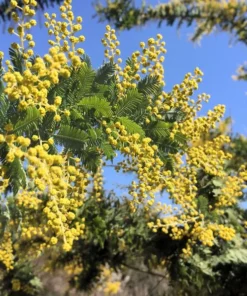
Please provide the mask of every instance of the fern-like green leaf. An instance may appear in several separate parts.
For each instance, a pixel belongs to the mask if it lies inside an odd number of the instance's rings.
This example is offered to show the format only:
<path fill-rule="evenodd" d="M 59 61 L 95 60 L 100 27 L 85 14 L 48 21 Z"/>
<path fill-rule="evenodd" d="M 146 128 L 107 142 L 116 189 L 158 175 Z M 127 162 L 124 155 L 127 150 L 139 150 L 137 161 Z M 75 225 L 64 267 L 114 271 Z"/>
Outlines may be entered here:
<path fill-rule="evenodd" d="M 186 136 L 180 133 L 176 133 L 174 136 L 174 141 L 180 144 L 182 146 L 180 147 L 185 146 L 187 145 L 187 140 Z"/>
<path fill-rule="evenodd" d="M 141 126 L 139 125 L 135 122 L 127 117 L 120 117 L 118 118 L 121 123 L 125 126 L 126 130 L 130 133 L 136 133 L 140 134 L 141 137 L 144 137 L 145 135 L 145 133 Z"/>
<path fill-rule="evenodd" d="M 94 81 L 94 85 L 91 93 L 91 96 L 96 96 L 100 98 L 108 98 L 109 96 L 109 87 L 107 83 L 105 84 L 99 84 L 95 82 Z"/>
<path fill-rule="evenodd" d="M 149 76 L 149 75 L 147 76 L 139 82 L 137 87 L 138 87 L 139 92 L 144 94 L 145 95 L 153 95 L 157 94 L 161 91 L 161 87 L 157 76 Z"/>
<path fill-rule="evenodd" d="M 88 142 L 87 143 L 88 147 L 99 147 L 101 145 L 102 139 L 102 130 L 97 128 L 89 128 L 87 132 L 88 132 L 89 136 Z"/>
<path fill-rule="evenodd" d="M 88 133 L 89 135 L 92 140 L 96 140 L 100 138 L 102 135 L 102 130 L 98 128 L 89 128 Z"/>
<path fill-rule="evenodd" d="M 84 54 L 81 56 L 81 60 L 86 63 L 88 67 L 91 67 L 92 66 L 90 57 L 86 54 Z"/>
<path fill-rule="evenodd" d="M 106 157 L 107 160 L 111 159 L 112 160 L 115 156 L 115 151 L 111 145 L 110 146 L 109 142 L 104 142 L 101 144 L 101 148 L 103 152 Z"/>
<path fill-rule="evenodd" d="M 47 112 L 45 116 L 42 119 L 42 126 L 39 126 L 39 133 L 42 139 L 50 137 L 53 133 L 54 133 L 57 128 L 57 124 L 54 120 L 54 113 L 50 112 Z"/>
<path fill-rule="evenodd" d="M 79 68 L 79 69 L 77 73 L 76 72 L 76 77 L 77 77 L 80 83 L 80 86 L 78 90 L 78 95 L 81 97 L 88 96 L 90 91 L 92 87 L 93 82 L 95 77 L 95 73 L 94 70 L 85 63 Z"/>
<path fill-rule="evenodd" d="M 153 124 L 150 124 L 148 128 L 146 129 L 149 134 L 153 135 L 158 138 L 165 138 L 169 137 L 171 124 L 167 122 L 161 121 L 159 121 Z"/>
<path fill-rule="evenodd" d="M 108 80 L 114 75 L 115 71 L 115 67 L 113 63 L 109 62 L 104 64 L 97 70 L 95 80 L 94 82 L 98 84 L 103 84 L 107 83 Z"/>
<path fill-rule="evenodd" d="M 198 209 L 201 213 L 206 214 L 208 211 L 208 199 L 204 196 L 202 195 L 198 197 L 197 202 Z"/>
<path fill-rule="evenodd" d="M 175 167 L 175 163 L 173 158 L 168 154 L 160 150 L 159 151 L 159 156 L 162 161 L 163 161 L 165 166 L 167 170 L 174 171 Z"/>
<path fill-rule="evenodd" d="M 78 106 L 80 106 L 84 108 L 85 109 L 94 109 L 95 111 L 95 116 L 99 116 L 110 117 L 112 116 L 112 112 L 110 104 L 106 99 L 96 97 L 96 96 L 92 97 L 84 98 L 78 103 Z"/>
<path fill-rule="evenodd" d="M 4 85 L 1 79 L 0 82 L 0 96 L 3 95 L 4 89 Z"/>
<path fill-rule="evenodd" d="M 133 115 L 137 109 L 141 107 L 142 100 L 142 96 L 138 91 L 137 89 L 133 89 L 128 91 L 126 97 L 119 101 L 117 107 L 116 112 L 116 116 L 126 116 L 131 117 L 131 115 Z"/>
<path fill-rule="evenodd" d="M 239 248 L 233 248 L 226 251 L 227 252 L 220 256 L 219 256 L 213 260 L 212 265 L 223 264 L 247 264 L 247 249 L 242 247 L 237 247 Z"/>
<path fill-rule="evenodd" d="M 6 122 L 8 118 L 7 114 L 9 106 L 9 102 L 2 93 L 1 95 L 0 93 L 0 127 L 1 129 Z"/>
<path fill-rule="evenodd" d="M 84 118 L 82 114 L 80 114 L 82 113 L 77 110 L 79 109 L 74 108 L 70 111 L 71 113 L 70 118 L 73 120 L 83 119 Z"/>
<path fill-rule="evenodd" d="M 74 149 L 83 148 L 85 145 L 86 141 L 88 138 L 88 134 L 84 131 L 77 128 L 66 125 L 62 125 L 64 126 L 61 126 L 59 131 L 58 133 L 54 135 L 54 137 L 57 143 L 63 146 L 68 149 L 69 148 Z"/>
<path fill-rule="evenodd" d="M 88 169 L 94 172 L 96 172 L 99 167 L 100 163 L 100 154 L 94 149 L 96 148 L 91 148 L 83 151 L 77 151 L 79 152 L 78 156 L 80 157 L 82 161 L 84 166 Z"/>
<path fill-rule="evenodd" d="M 184 112 L 179 109 L 181 108 L 175 108 L 170 110 L 164 114 L 164 120 L 168 122 L 179 122 L 183 120 L 185 116 L 185 113 Z"/>
<path fill-rule="evenodd" d="M 36 125 L 41 118 L 41 117 L 40 113 L 38 109 L 34 107 L 28 107 L 25 113 L 25 114 L 24 118 L 19 119 L 11 132 L 16 134 L 25 133 L 26 133 L 33 129 L 37 129 Z"/>
<path fill-rule="evenodd" d="M 14 70 L 19 72 L 22 73 L 24 68 L 24 63 L 23 63 L 24 61 L 21 54 L 19 50 L 16 50 L 11 48 L 10 47 L 9 52 L 10 59 L 14 67 Z"/>
<path fill-rule="evenodd" d="M 81 98 L 89 95 L 92 87 L 95 76 L 94 70 L 85 63 L 81 65 L 79 69 L 72 71 L 71 76 L 66 79 L 61 79 L 60 83 L 52 88 L 48 94 L 51 101 L 57 94 L 63 98 L 62 106 L 66 108 L 69 106 L 74 106 Z"/>
<path fill-rule="evenodd" d="M 135 62 L 129 57 L 128 59 L 127 57 L 126 64 L 126 65 L 130 67 L 133 75 L 134 74 L 137 72 L 137 71 L 135 67 Z"/>
<path fill-rule="evenodd" d="M 24 169 L 22 163 L 19 158 L 16 157 L 13 162 L 9 163 L 6 167 L 7 172 L 6 173 L 7 178 L 9 178 L 9 183 L 11 187 L 13 194 L 16 195 L 21 187 L 24 188 L 26 187 L 26 174 Z"/>

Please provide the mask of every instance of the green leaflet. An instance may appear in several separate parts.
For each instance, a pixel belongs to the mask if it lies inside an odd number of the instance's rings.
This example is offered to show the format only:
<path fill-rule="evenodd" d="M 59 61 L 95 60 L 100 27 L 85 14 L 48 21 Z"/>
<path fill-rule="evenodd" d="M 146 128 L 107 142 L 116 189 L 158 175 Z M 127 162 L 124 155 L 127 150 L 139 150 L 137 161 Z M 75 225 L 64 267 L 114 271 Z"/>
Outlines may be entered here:
<path fill-rule="evenodd" d="M 7 113 L 9 106 L 9 101 L 5 98 L 3 94 L 0 94 L 0 124 L 1 128 L 6 122 L 7 118 Z M 0 82 L 1 84 L 3 83 L 1 82 Z M 1 93 L 1 89 L 0 91 Z"/>
<path fill-rule="evenodd" d="M 67 108 L 68 104 L 74 106 L 81 98 L 89 95 L 92 87 L 95 76 L 95 74 L 94 70 L 85 63 L 84 62 L 78 70 L 76 70 L 72 71 L 71 75 L 69 78 L 61 80 L 62 81 L 51 90 L 51 98 L 55 97 L 57 95 L 61 96 L 63 99 L 63 103 L 61 104 Z"/>
<path fill-rule="evenodd" d="M 119 101 L 117 105 L 116 112 L 116 116 L 133 116 L 133 115 L 137 109 L 141 107 L 142 99 L 142 95 L 135 89 L 133 89 L 128 91 L 126 97 Z"/>
<path fill-rule="evenodd" d="M 15 125 L 14 124 L 14 129 L 10 132 L 19 134 L 22 133 L 27 132 L 33 129 L 33 130 L 37 130 L 36 125 L 41 118 L 41 117 L 40 113 L 38 109 L 34 107 L 28 107 L 26 111 L 26 113 L 23 119 L 19 119 Z"/>
<path fill-rule="evenodd" d="M 193 265 L 200 269 L 201 272 L 210 276 L 212 276 L 214 275 L 214 271 L 213 273 L 211 262 L 208 260 L 202 260 L 202 259 L 199 254 L 195 254 L 192 259 Z"/>
<path fill-rule="evenodd" d="M 86 168 L 94 172 L 96 172 L 100 164 L 100 154 L 94 149 L 96 148 L 90 148 L 83 151 L 78 151 L 78 155 L 81 159 Z"/>
<path fill-rule="evenodd" d="M 231 263 L 239 264 L 240 263 L 247 264 L 247 249 L 243 248 L 238 248 L 236 249 L 232 249 L 228 250 L 224 256 L 222 256 L 218 259 L 220 260 L 219 263 L 226 263 L 224 264 Z"/>
<path fill-rule="evenodd" d="M 103 152 L 107 159 L 113 159 L 115 156 L 115 151 L 112 147 L 108 142 L 103 142 L 101 145 L 101 150 L 102 148 Z"/>
<path fill-rule="evenodd" d="M 198 209 L 201 213 L 206 214 L 208 211 L 208 199 L 204 196 L 202 195 L 198 197 L 197 202 Z"/>
<path fill-rule="evenodd" d="M 138 84 L 137 86 L 140 93 L 142 93 L 145 95 L 152 95 L 156 94 L 161 91 L 159 90 L 161 89 L 160 84 L 158 81 L 158 77 L 156 76 L 147 76 L 141 80 Z"/>
<path fill-rule="evenodd" d="M 95 147 L 99 147 L 101 145 L 102 139 L 102 130 L 97 128 L 94 128 L 90 127 L 87 131 L 87 132 L 89 136 L 89 138 L 87 142 L 88 147 L 95 148 Z"/>
<path fill-rule="evenodd" d="M 9 163 L 7 167 L 7 172 L 6 174 L 9 179 L 10 184 L 12 188 L 13 194 L 16 195 L 21 187 L 24 188 L 26 187 L 26 174 L 21 161 L 16 157 L 13 162 Z"/>
<path fill-rule="evenodd" d="M 213 185 L 219 188 L 222 188 L 224 183 L 223 182 L 221 179 L 216 179 L 216 178 L 212 180 Z"/>
<path fill-rule="evenodd" d="M 115 65 L 113 63 L 109 62 L 104 64 L 97 70 L 95 80 L 94 82 L 98 84 L 103 84 L 107 83 L 108 80 L 114 75 L 115 71 Z"/>
<path fill-rule="evenodd" d="M 72 149 L 76 149 L 84 147 L 85 143 L 88 138 L 88 134 L 84 131 L 74 127 L 71 127 L 67 125 L 64 125 L 60 127 L 60 129 L 57 134 L 54 135 L 54 137 L 57 143 L 64 146 L 64 147 Z"/>
<path fill-rule="evenodd" d="M 159 121 L 152 125 L 147 129 L 150 133 L 158 138 L 165 138 L 169 137 L 171 124 L 167 122 Z"/>
<path fill-rule="evenodd" d="M 94 97 L 83 98 L 78 104 L 78 106 L 80 106 L 85 109 L 94 109 L 95 111 L 95 116 L 100 117 L 98 116 L 110 117 L 112 116 L 112 112 L 110 104 L 107 100 L 102 98 L 98 98 L 97 96 L 92 96 Z"/>
<path fill-rule="evenodd" d="M 92 66 L 91 60 L 89 56 L 87 54 L 83 54 L 81 57 L 81 60 L 86 63 L 89 68 L 93 67 Z"/>
<path fill-rule="evenodd" d="M 118 118 L 121 123 L 125 126 L 127 131 L 131 133 L 136 133 L 140 134 L 141 137 L 144 137 L 145 135 L 145 133 L 141 126 L 139 125 L 135 122 L 127 117 L 120 117 Z"/>
<path fill-rule="evenodd" d="M 173 172 L 175 169 L 175 162 L 173 158 L 169 155 L 168 154 L 161 151 L 159 151 L 159 155 L 160 159 L 164 162 L 166 169 L 167 169 Z"/>
<path fill-rule="evenodd" d="M 85 96 L 89 94 L 92 87 L 93 82 L 95 78 L 95 73 L 93 69 L 89 67 L 85 62 L 80 68 L 78 72 L 76 72 L 77 79 L 79 80 L 80 84 L 80 86 L 78 90 L 78 95 L 81 97 Z"/>
<path fill-rule="evenodd" d="M 22 73 L 24 68 L 24 65 L 22 56 L 19 50 L 17 50 L 10 48 L 9 51 L 9 55 L 12 63 L 14 67 L 14 70 L 19 72 Z"/>
<path fill-rule="evenodd" d="M 2 96 L 4 92 L 4 85 L 1 79 L 0 82 L 0 96 Z"/>
<path fill-rule="evenodd" d="M 83 119 L 83 115 L 75 108 L 74 108 L 70 111 L 71 113 L 70 117 L 72 120 L 76 120 L 81 119 L 79 120 Z"/>

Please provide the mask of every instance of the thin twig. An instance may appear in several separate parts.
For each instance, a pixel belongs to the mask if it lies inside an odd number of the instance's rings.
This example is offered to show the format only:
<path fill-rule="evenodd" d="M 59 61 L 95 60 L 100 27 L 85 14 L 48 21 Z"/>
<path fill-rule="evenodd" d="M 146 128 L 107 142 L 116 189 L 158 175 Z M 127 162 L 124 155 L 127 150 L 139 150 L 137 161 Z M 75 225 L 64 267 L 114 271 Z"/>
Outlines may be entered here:
<path fill-rule="evenodd" d="M 152 296 L 154 292 L 160 284 L 165 278 L 160 278 L 162 279 L 158 281 L 158 282 L 154 287 L 151 292 L 152 293 L 150 293 L 146 296 Z"/>
<path fill-rule="evenodd" d="M 130 269 L 132 269 L 139 272 L 149 274 L 155 276 L 162 277 L 163 279 L 166 278 L 165 275 L 159 274 L 161 273 L 157 273 L 150 271 L 146 271 L 133 266 L 131 266 L 125 263 L 122 264 L 122 265 Z"/>

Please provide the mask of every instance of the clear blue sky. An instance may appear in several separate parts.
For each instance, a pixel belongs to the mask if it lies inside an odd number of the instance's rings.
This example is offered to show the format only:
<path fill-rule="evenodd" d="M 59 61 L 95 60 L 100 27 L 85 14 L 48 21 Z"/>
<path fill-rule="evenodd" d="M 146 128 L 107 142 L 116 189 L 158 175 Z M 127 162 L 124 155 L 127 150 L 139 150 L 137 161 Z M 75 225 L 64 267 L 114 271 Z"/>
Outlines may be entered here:
<path fill-rule="evenodd" d="M 165 62 L 165 75 L 166 85 L 165 90 L 169 91 L 174 84 L 179 83 L 187 72 L 191 72 L 195 67 L 199 66 L 204 73 L 203 83 L 200 86 L 199 92 L 205 92 L 211 94 L 211 99 L 209 103 L 204 106 L 202 113 L 205 113 L 214 106 L 218 104 L 226 104 L 226 116 L 231 116 L 234 121 L 232 131 L 247 135 L 247 122 L 246 118 L 247 106 L 247 83 L 232 80 L 231 76 L 235 73 L 236 68 L 244 62 L 247 58 L 247 48 L 241 44 L 234 44 L 230 47 L 230 36 L 224 33 L 220 33 L 205 37 L 202 41 L 200 46 L 189 41 L 189 35 L 193 32 L 193 28 L 183 28 L 177 31 L 175 27 L 167 27 L 163 24 L 161 28 L 158 28 L 156 23 L 151 23 L 142 28 L 136 28 L 129 31 L 125 31 L 117 33 L 121 46 L 120 45 L 123 60 L 129 56 L 132 52 L 139 49 L 139 41 L 145 41 L 151 37 L 155 37 L 157 33 L 161 33 L 165 38 L 167 51 Z M 83 16 L 83 33 L 86 38 L 84 45 L 84 49 L 91 59 L 94 67 L 99 67 L 104 60 L 103 47 L 100 41 L 104 34 L 106 24 L 98 23 L 97 19 L 91 17 L 95 13 L 90 0 L 73 0 L 74 14 Z M 47 52 L 48 48 L 46 27 L 38 25 L 35 29 L 36 53 L 43 54 Z M 0 50 L 7 52 L 10 43 L 16 38 L 0 31 Z M 58 7 L 50 8 L 50 12 L 56 12 L 58 15 Z M 45 20 L 39 12 L 40 23 Z M 158 0 L 150 0 L 149 3 L 158 3 Z M 117 182 L 123 181 L 118 178 Z M 109 170 L 108 174 L 113 176 Z M 128 178 L 124 177 L 125 182 Z M 2 22 L 0 27 L 3 28 Z"/>

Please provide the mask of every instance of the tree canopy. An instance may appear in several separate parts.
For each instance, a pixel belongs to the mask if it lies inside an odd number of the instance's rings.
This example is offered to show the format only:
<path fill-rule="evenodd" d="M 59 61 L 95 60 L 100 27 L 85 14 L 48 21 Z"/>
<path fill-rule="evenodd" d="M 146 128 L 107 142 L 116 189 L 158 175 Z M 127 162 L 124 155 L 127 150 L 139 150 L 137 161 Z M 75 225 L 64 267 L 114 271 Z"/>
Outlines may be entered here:
<path fill-rule="evenodd" d="M 89 290 L 95 288 L 95 283 L 107 294 L 117 294 L 122 282 L 111 277 L 113 270 L 123 272 L 127 269 L 140 269 L 132 262 L 138 258 L 137 262 L 153 275 L 164 277 L 167 272 L 172 281 L 180 281 L 176 288 L 181 292 L 197 296 L 199 292 L 232 293 L 231 281 L 244 283 L 245 277 L 239 278 L 239 266 L 246 271 L 246 254 L 245 241 L 246 231 L 245 212 L 237 205 L 243 197 L 247 173 L 243 158 L 230 154 L 246 144 L 241 138 L 232 139 L 224 129 L 227 123 L 220 123 L 225 109 L 223 105 L 216 106 L 204 116 L 197 114 L 211 97 L 206 93 L 197 94 L 204 73 L 198 67 L 168 92 L 164 91 L 164 57 L 166 50 L 162 35 L 158 34 L 139 44 L 139 48 L 124 63 L 121 57 L 120 44 L 113 28 L 107 25 L 105 34 L 102 39 L 105 61 L 99 69 L 93 69 L 89 55 L 82 46 L 86 36 L 80 34 L 82 17 L 74 17 L 71 0 L 65 0 L 60 7 L 60 21 L 55 14 L 45 13 L 49 50 L 44 56 L 39 56 L 35 49 L 35 38 L 30 31 L 36 24 L 35 14 L 38 2 L 34 0 L 24 0 L 21 7 L 17 1 L 11 0 L 11 22 L 8 31 L 15 39 L 9 50 L 9 60 L 4 60 L 4 53 L 0 53 L 1 64 L 0 111 L 0 184 L 1 196 L 0 219 L 1 226 L 0 255 L 1 295 L 41 295 L 42 285 L 36 274 L 37 260 L 42 258 L 46 273 L 63 268 L 70 276 L 70 284 L 78 290 Z M 104 168 L 111 163 L 116 172 L 131 173 L 135 179 L 128 184 L 128 192 L 123 196 L 117 196 L 113 189 L 109 192 L 104 186 Z M 167 197 L 162 203 L 157 198 L 158 192 L 165 192 Z M 116 160 L 117 153 L 121 154 L 121 161 Z M 157 272 L 158 267 L 162 269 L 162 274 Z"/>

